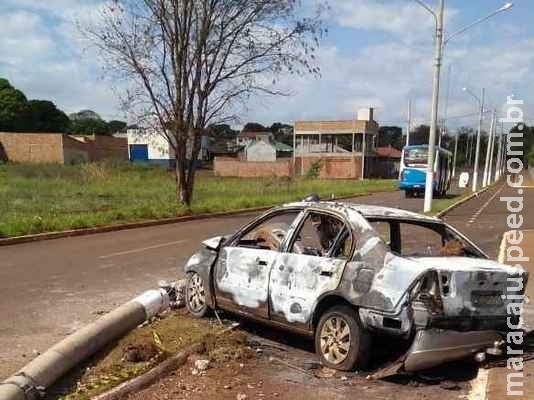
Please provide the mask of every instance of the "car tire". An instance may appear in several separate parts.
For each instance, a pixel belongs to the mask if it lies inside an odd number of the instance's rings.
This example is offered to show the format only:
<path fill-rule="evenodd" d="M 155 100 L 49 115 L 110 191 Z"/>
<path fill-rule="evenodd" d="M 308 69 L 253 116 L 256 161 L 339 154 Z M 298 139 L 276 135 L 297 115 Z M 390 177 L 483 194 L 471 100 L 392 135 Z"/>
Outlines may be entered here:
<path fill-rule="evenodd" d="M 200 274 L 196 272 L 189 272 L 186 277 L 185 294 L 185 304 L 188 311 L 194 318 L 202 318 L 208 313 L 208 307 L 206 299 L 205 283 Z"/>
<path fill-rule="evenodd" d="M 414 192 L 411 190 L 405 190 L 405 198 L 413 198 L 414 196 Z"/>
<path fill-rule="evenodd" d="M 347 305 L 339 305 L 331 308 L 324 312 L 321 317 L 315 331 L 315 350 L 320 359 L 322 364 L 329 368 L 345 371 L 349 371 L 358 368 L 364 369 L 368 366 L 371 344 L 371 338 L 369 333 L 361 325 L 356 309 Z"/>

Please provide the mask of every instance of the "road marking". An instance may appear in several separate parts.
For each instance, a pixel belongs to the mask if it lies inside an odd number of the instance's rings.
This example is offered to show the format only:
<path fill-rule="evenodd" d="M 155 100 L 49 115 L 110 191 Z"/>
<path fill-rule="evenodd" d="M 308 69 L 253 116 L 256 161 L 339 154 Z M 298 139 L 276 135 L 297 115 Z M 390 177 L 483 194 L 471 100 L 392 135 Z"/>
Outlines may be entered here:
<path fill-rule="evenodd" d="M 188 240 L 177 240 L 179 241 L 168 242 L 150 246 L 128 250 L 120 252 L 113 253 L 101 256 L 99 256 L 100 259 L 104 259 L 119 256 L 136 253 L 158 248 L 169 246 L 183 243 L 187 241 Z"/>
<path fill-rule="evenodd" d="M 490 198 L 479 210 L 475 212 L 468 222 L 470 224 L 474 223 L 475 221 L 480 215 L 489 205 L 494 199 L 504 188 L 504 186 L 500 186 L 502 187 L 494 193 Z"/>

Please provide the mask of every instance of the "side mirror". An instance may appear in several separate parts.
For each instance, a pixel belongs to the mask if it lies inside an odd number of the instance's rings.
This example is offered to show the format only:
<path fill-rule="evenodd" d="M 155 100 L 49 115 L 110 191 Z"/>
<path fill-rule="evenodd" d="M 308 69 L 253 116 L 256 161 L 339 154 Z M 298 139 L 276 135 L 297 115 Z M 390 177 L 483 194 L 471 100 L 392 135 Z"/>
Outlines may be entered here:
<path fill-rule="evenodd" d="M 218 250 L 225 240 L 225 237 L 221 236 L 217 236 L 203 241 L 202 244 L 207 248 L 211 250 Z"/>

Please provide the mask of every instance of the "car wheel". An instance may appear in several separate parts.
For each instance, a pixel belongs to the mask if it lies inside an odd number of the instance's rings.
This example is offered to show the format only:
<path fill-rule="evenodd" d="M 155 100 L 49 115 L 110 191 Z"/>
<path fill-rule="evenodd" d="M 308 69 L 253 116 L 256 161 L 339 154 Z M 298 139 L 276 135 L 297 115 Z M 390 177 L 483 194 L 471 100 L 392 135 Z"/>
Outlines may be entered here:
<path fill-rule="evenodd" d="M 206 294 L 205 289 L 204 282 L 202 278 L 199 274 L 195 272 L 187 273 L 185 292 L 185 301 L 186 307 L 190 314 L 197 318 L 200 318 L 205 316 L 208 310 L 206 299 Z"/>
<path fill-rule="evenodd" d="M 370 335 L 360 324 L 356 310 L 351 307 L 344 305 L 339 305 L 328 309 L 321 317 L 315 331 L 315 349 L 320 358 L 322 363 L 327 367 L 339 370 L 346 371 L 352 370 L 356 367 L 361 368 L 366 368 L 369 359 L 370 343 Z"/>
<path fill-rule="evenodd" d="M 411 190 L 405 190 L 405 198 L 413 198 L 414 196 L 414 192 Z"/>

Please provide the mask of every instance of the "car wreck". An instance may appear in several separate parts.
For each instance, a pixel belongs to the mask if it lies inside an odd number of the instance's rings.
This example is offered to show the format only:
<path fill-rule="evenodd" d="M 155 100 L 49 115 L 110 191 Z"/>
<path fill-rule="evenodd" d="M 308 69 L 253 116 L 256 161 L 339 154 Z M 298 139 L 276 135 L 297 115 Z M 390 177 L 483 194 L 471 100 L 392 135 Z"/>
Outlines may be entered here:
<path fill-rule="evenodd" d="M 509 323 L 517 323 L 518 316 L 511 314 L 509 304 L 521 304 L 528 275 L 522 270 L 493 261 L 477 246 L 457 230 L 440 219 L 398 209 L 348 203 L 314 201 L 285 204 L 270 210 L 231 235 L 212 238 L 203 242 L 202 248 L 189 259 L 185 267 L 186 274 L 185 303 L 191 315 L 202 317 L 211 309 L 221 309 L 291 331 L 314 337 L 316 353 L 327 367 L 343 370 L 366 367 L 372 355 L 374 334 L 389 335 L 407 342 L 410 348 L 398 361 L 380 373 L 379 377 L 403 371 L 411 372 L 429 368 L 446 362 L 487 353 L 499 354 Z M 523 285 L 515 287 L 508 280 L 522 279 Z M 514 296 L 507 297 L 510 286 Z"/>

